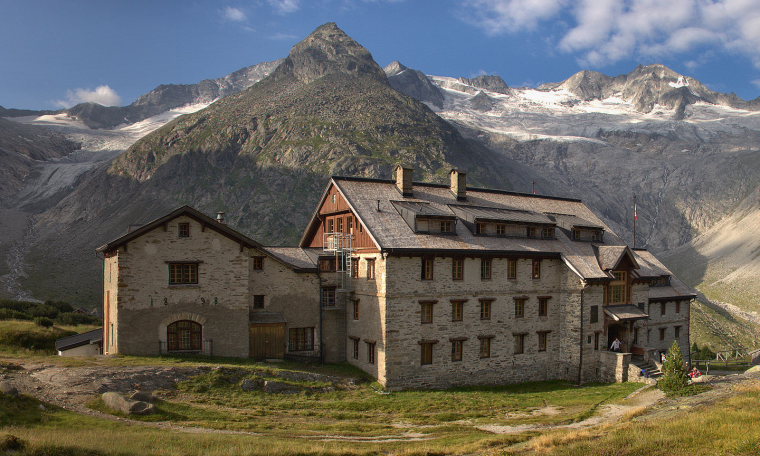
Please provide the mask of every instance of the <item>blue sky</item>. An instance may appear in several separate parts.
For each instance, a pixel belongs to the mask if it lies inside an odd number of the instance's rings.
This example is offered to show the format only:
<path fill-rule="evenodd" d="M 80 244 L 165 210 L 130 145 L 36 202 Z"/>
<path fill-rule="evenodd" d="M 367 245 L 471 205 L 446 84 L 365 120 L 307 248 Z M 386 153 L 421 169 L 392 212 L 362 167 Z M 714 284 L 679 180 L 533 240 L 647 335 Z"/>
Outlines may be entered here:
<path fill-rule="evenodd" d="M 127 104 L 161 83 L 194 83 L 203 79 L 222 76 L 245 66 L 286 56 L 292 46 L 322 23 L 333 21 L 368 49 L 382 66 L 396 60 L 432 75 L 469 76 L 484 73 L 499 74 L 511 85 L 529 85 L 562 80 L 582 69 L 594 69 L 612 75 L 628 72 L 638 64 L 663 63 L 675 70 L 699 79 L 717 91 L 733 91 L 746 99 L 760 96 L 760 0 L 362 0 L 114 1 L 0 0 L 0 97 L 0 106 L 21 108 L 50 109 L 88 100 L 109 104 Z"/>

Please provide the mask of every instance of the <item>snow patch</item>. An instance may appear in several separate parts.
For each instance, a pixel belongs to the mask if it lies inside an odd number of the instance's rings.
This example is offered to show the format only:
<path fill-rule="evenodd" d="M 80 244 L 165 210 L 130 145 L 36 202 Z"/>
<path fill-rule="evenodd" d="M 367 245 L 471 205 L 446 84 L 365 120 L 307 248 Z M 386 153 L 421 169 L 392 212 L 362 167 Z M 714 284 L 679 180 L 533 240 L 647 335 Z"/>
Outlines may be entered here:
<path fill-rule="evenodd" d="M 684 76 L 679 76 L 678 80 L 675 82 L 668 82 L 669 86 L 676 88 L 684 87 L 688 87 L 689 83 Z"/>

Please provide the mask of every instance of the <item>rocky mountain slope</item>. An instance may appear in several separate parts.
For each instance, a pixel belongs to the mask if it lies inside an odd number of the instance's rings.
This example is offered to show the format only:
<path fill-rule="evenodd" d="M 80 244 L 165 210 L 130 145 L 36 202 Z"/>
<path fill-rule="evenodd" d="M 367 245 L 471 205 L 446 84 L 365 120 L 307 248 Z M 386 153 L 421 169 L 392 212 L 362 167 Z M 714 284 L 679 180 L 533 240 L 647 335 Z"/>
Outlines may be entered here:
<path fill-rule="evenodd" d="M 230 223 L 265 243 L 292 242 L 299 237 L 329 175 L 389 176 L 394 163 L 403 162 L 415 166 L 418 179 L 443 180 L 451 167 L 468 168 L 472 182 L 509 189 L 509 179 L 518 169 L 507 158 L 465 138 L 423 104 L 394 90 L 368 51 L 333 24 L 325 24 L 293 48 L 289 56 L 270 75 L 243 92 L 222 99 L 199 111 L 178 118 L 144 137 L 108 165 L 104 165 L 82 175 L 74 191 L 36 219 L 39 240 L 27 255 L 31 267 L 25 283 L 36 287 L 38 295 L 97 300 L 99 281 L 81 277 L 97 276 L 100 266 L 90 252 L 100 243 L 123 234 L 129 224 L 144 222 L 178 205 L 189 203 L 207 212 L 224 210 Z M 61 246 L 55 253 L 56 261 L 40 261 L 49 254 L 48 242 Z M 56 284 L 45 286 L 43 277 L 57 277 Z"/>

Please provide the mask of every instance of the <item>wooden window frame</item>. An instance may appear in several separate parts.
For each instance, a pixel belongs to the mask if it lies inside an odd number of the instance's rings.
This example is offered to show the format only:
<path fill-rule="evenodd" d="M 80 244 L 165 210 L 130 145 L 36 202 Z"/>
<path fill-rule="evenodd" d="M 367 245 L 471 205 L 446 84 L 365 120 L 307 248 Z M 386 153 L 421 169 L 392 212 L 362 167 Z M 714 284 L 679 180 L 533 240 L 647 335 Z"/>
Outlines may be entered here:
<path fill-rule="evenodd" d="M 463 347 L 464 339 L 455 339 L 451 341 L 451 362 L 461 362 L 463 358 Z"/>
<path fill-rule="evenodd" d="M 254 309 L 264 309 L 265 307 L 265 295 L 253 295 L 253 304 L 252 304 Z"/>
<path fill-rule="evenodd" d="M 499 236 L 506 236 L 506 224 L 502 223 L 497 223 L 496 226 L 496 235 Z"/>
<path fill-rule="evenodd" d="M 532 262 L 532 269 L 531 276 L 533 280 L 537 280 L 541 279 L 541 259 L 533 259 Z"/>
<path fill-rule="evenodd" d="M 326 287 L 321 287 L 320 292 L 320 303 L 321 307 L 328 307 L 328 308 L 336 306 L 336 286 L 328 286 Z"/>
<path fill-rule="evenodd" d="M 189 238 L 191 235 L 190 223 L 188 222 L 182 222 L 178 223 L 178 237 L 181 238 Z"/>
<path fill-rule="evenodd" d="M 334 229 L 335 223 L 333 218 L 328 218 L 327 221 L 327 227 L 326 232 L 329 233 L 333 233 L 334 231 Z"/>
<path fill-rule="evenodd" d="M 335 257 L 323 257 L 319 259 L 319 271 L 328 273 L 337 272 L 337 261 Z"/>
<path fill-rule="evenodd" d="M 475 234 L 478 235 L 485 235 L 486 233 L 487 223 L 485 222 L 475 222 Z"/>
<path fill-rule="evenodd" d="M 613 280 L 611 280 L 607 287 L 607 304 L 614 305 L 623 304 L 627 304 L 629 299 L 628 271 L 612 271 L 613 276 Z M 618 300 L 617 294 L 620 295 Z"/>
<path fill-rule="evenodd" d="M 203 345 L 202 337 L 203 331 L 203 327 L 200 323 L 190 320 L 179 320 L 167 325 L 167 351 L 172 352 L 201 352 Z"/>
<path fill-rule="evenodd" d="M 343 217 L 337 217 L 336 220 L 336 226 L 337 232 L 343 233 L 343 229 L 344 225 Z"/>
<path fill-rule="evenodd" d="M 666 336 L 666 332 L 667 328 L 658 328 L 659 330 L 659 339 L 660 341 L 664 341 Z"/>
<path fill-rule="evenodd" d="M 314 337 L 315 327 L 299 327 L 297 328 L 289 328 L 288 333 L 288 352 L 310 351 L 314 351 Z"/>
<path fill-rule="evenodd" d="M 434 265 L 435 261 L 434 257 L 421 257 L 421 280 L 428 281 L 432 281 L 434 278 Z"/>
<path fill-rule="evenodd" d="M 371 259 L 370 258 L 366 259 L 366 266 L 367 280 L 370 280 L 375 279 L 375 259 Z"/>
<path fill-rule="evenodd" d="M 681 301 L 675 301 L 675 312 L 676 314 L 680 314 L 681 312 Z"/>
<path fill-rule="evenodd" d="M 482 359 L 491 357 L 491 348 L 493 336 L 483 336 L 479 338 L 480 345 L 479 350 L 479 357 Z"/>
<path fill-rule="evenodd" d="M 434 306 L 436 303 L 436 301 L 419 301 L 420 306 L 421 324 L 432 324 L 434 319 Z"/>
<path fill-rule="evenodd" d="M 354 226 L 353 221 L 353 216 L 348 216 L 346 219 L 346 232 L 352 235 Z"/>
<path fill-rule="evenodd" d="M 492 258 L 481 258 L 481 280 L 492 280 Z"/>
<path fill-rule="evenodd" d="M 541 235 L 543 239 L 554 239 L 555 237 L 555 228 L 553 227 L 543 227 L 542 230 Z"/>
<path fill-rule="evenodd" d="M 510 280 L 517 280 L 518 259 L 508 259 L 507 262 L 507 279 Z"/>
<path fill-rule="evenodd" d="M 548 312 L 549 302 L 550 297 L 538 297 L 538 316 L 541 317 L 546 317 L 548 316 Z"/>
<path fill-rule="evenodd" d="M 264 256 L 254 256 L 253 259 L 253 270 L 263 270 L 264 266 Z"/>
<path fill-rule="evenodd" d="M 538 331 L 537 333 L 538 337 L 538 341 L 537 350 L 539 352 L 546 352 L 548 347 L 548 335 L 550 331 Z"/>
<path fill-rule="evenodd" d="M 434 356 L 433 351 L 434 342 L 425 341 L 427 342 L 419 342 L 421 351 L 420 356 L 420 365 L 432 365 Z"/>
<path fill-rule="evenodd" d="M 169 278 L 168 283 L 170 285 L 195 285 L 199 284 L 199 263 L 195 262 L 169 262 L 168 265 Z"/>
<path fill-rule="evenodd" d="M 666 307 L 667 302 L 666 301 L 662 301 L 661 304 L 661 308 L 660 315 L 662 316 L 666 315 L 667 309 L 667 305 Z"/>
<path fill-rule="evenodd" d="M 352 264 L 351 265 L 351 277 L 354 278 L 359 278 L 359 269 L 360 259 L 357 257 L 352 257 L 351 260 Z"/>
<path fill-rule="evenodd" d="M 451 322 L 459 322 L 463 321 L 464 311 L 464 306 L 465 300 L 451 300 L 451 305 L 452 310 L 451 315 Z"/>
<path fill-rule="evenodd" d="M 353 343 L 352 350 L 352 358 L 356 360 L 360 359 L 359 358 L 359 342 L 360 342 L 359 338 L 351 338 Z"/>
<path fill-rule="evenodd" d="M 682 326 L 678 325 L 676 326 L 674 326 L 674 339 L 679 339 Z"/>
<path fill-rule="evenodd" d="M 599 306 L 597 305 L 591 305 L 589 309 L 590 313 L 589 320 L 590 323 L 597 323 L 599 320 Z"/>
<path fill-rule="evenodd" d="M 516 319 L 521 318 L 525 318 L 525 309 L 528 299 L 523 297 L 518 298 L 514 298 L 514 318 Z"/>
<path fill-rule="evenodd" d="M 360 305 L 359 307 L 360 300 L 358 299 L 354 299 L 353 302 L 353 320 L 359 320 L 360 318 Z"/>
<path fill-rule="evenodd" d="M 538 238 L 537 229 L 535 226 L 526 226 L 526 237 L 529 238 Z"/>
<path fill-rule="evenodd" d="M 516 333 L 512 335 L 514 336 L 513 354 L 525 354 L 525 339 L 526 333 Z"/>
<path fill-rule="evenodd" d="M 449 220 L 441 220 L 439 228 L 441 233 L 452 233 L 454 232 L 453 227 L 453 222 Z"/>
<path fill-rule="evenodd" d="M 456 257 L 452 257 L 452 280 L 457 281 L 464 280 L 464 262 L 465 264 L 464 258 Z"/>
<path fill-rule="evenodd" d="M 480 320 L 491 320 L 492 308 L 493 299 L 480 299 Z"/>
<path fill-rule="evenodd" d="M 376 342 L 365 341 L 365 342 L 367 349 L 367 363 L 373 366 L 376 362 Z"/>

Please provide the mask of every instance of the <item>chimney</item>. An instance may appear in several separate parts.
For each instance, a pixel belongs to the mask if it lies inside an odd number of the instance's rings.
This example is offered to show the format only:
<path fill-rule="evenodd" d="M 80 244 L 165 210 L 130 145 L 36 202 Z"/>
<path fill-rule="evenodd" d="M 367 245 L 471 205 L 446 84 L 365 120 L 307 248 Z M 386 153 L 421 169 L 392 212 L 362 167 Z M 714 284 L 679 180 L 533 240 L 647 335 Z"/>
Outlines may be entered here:
<path fill-rule="evenodd" d="M 220 212 L 222 211 L 218 212 L 217 213 L 216 221 L 219 223 L 224 224 L 225 222 L 225 217 L 224 219 L 225 212 Z"/>
<path fill-rule="evenodd" d="M 411 197 L 413 193 L 413 186 L 412 182 L 413 178 L 413 168 L 406 168 L 401 165 L 397 165 L 395 169 L 395 182 L 397 188 L 404 197 Z"/>
<path fill-rule="evenodd" d="M 456 169 L 452 169 L 450 172 L 450 190 L 458 200 L 462 201 L 467 199 L 466 194 L 466 173 L 460 171 Z"/>

